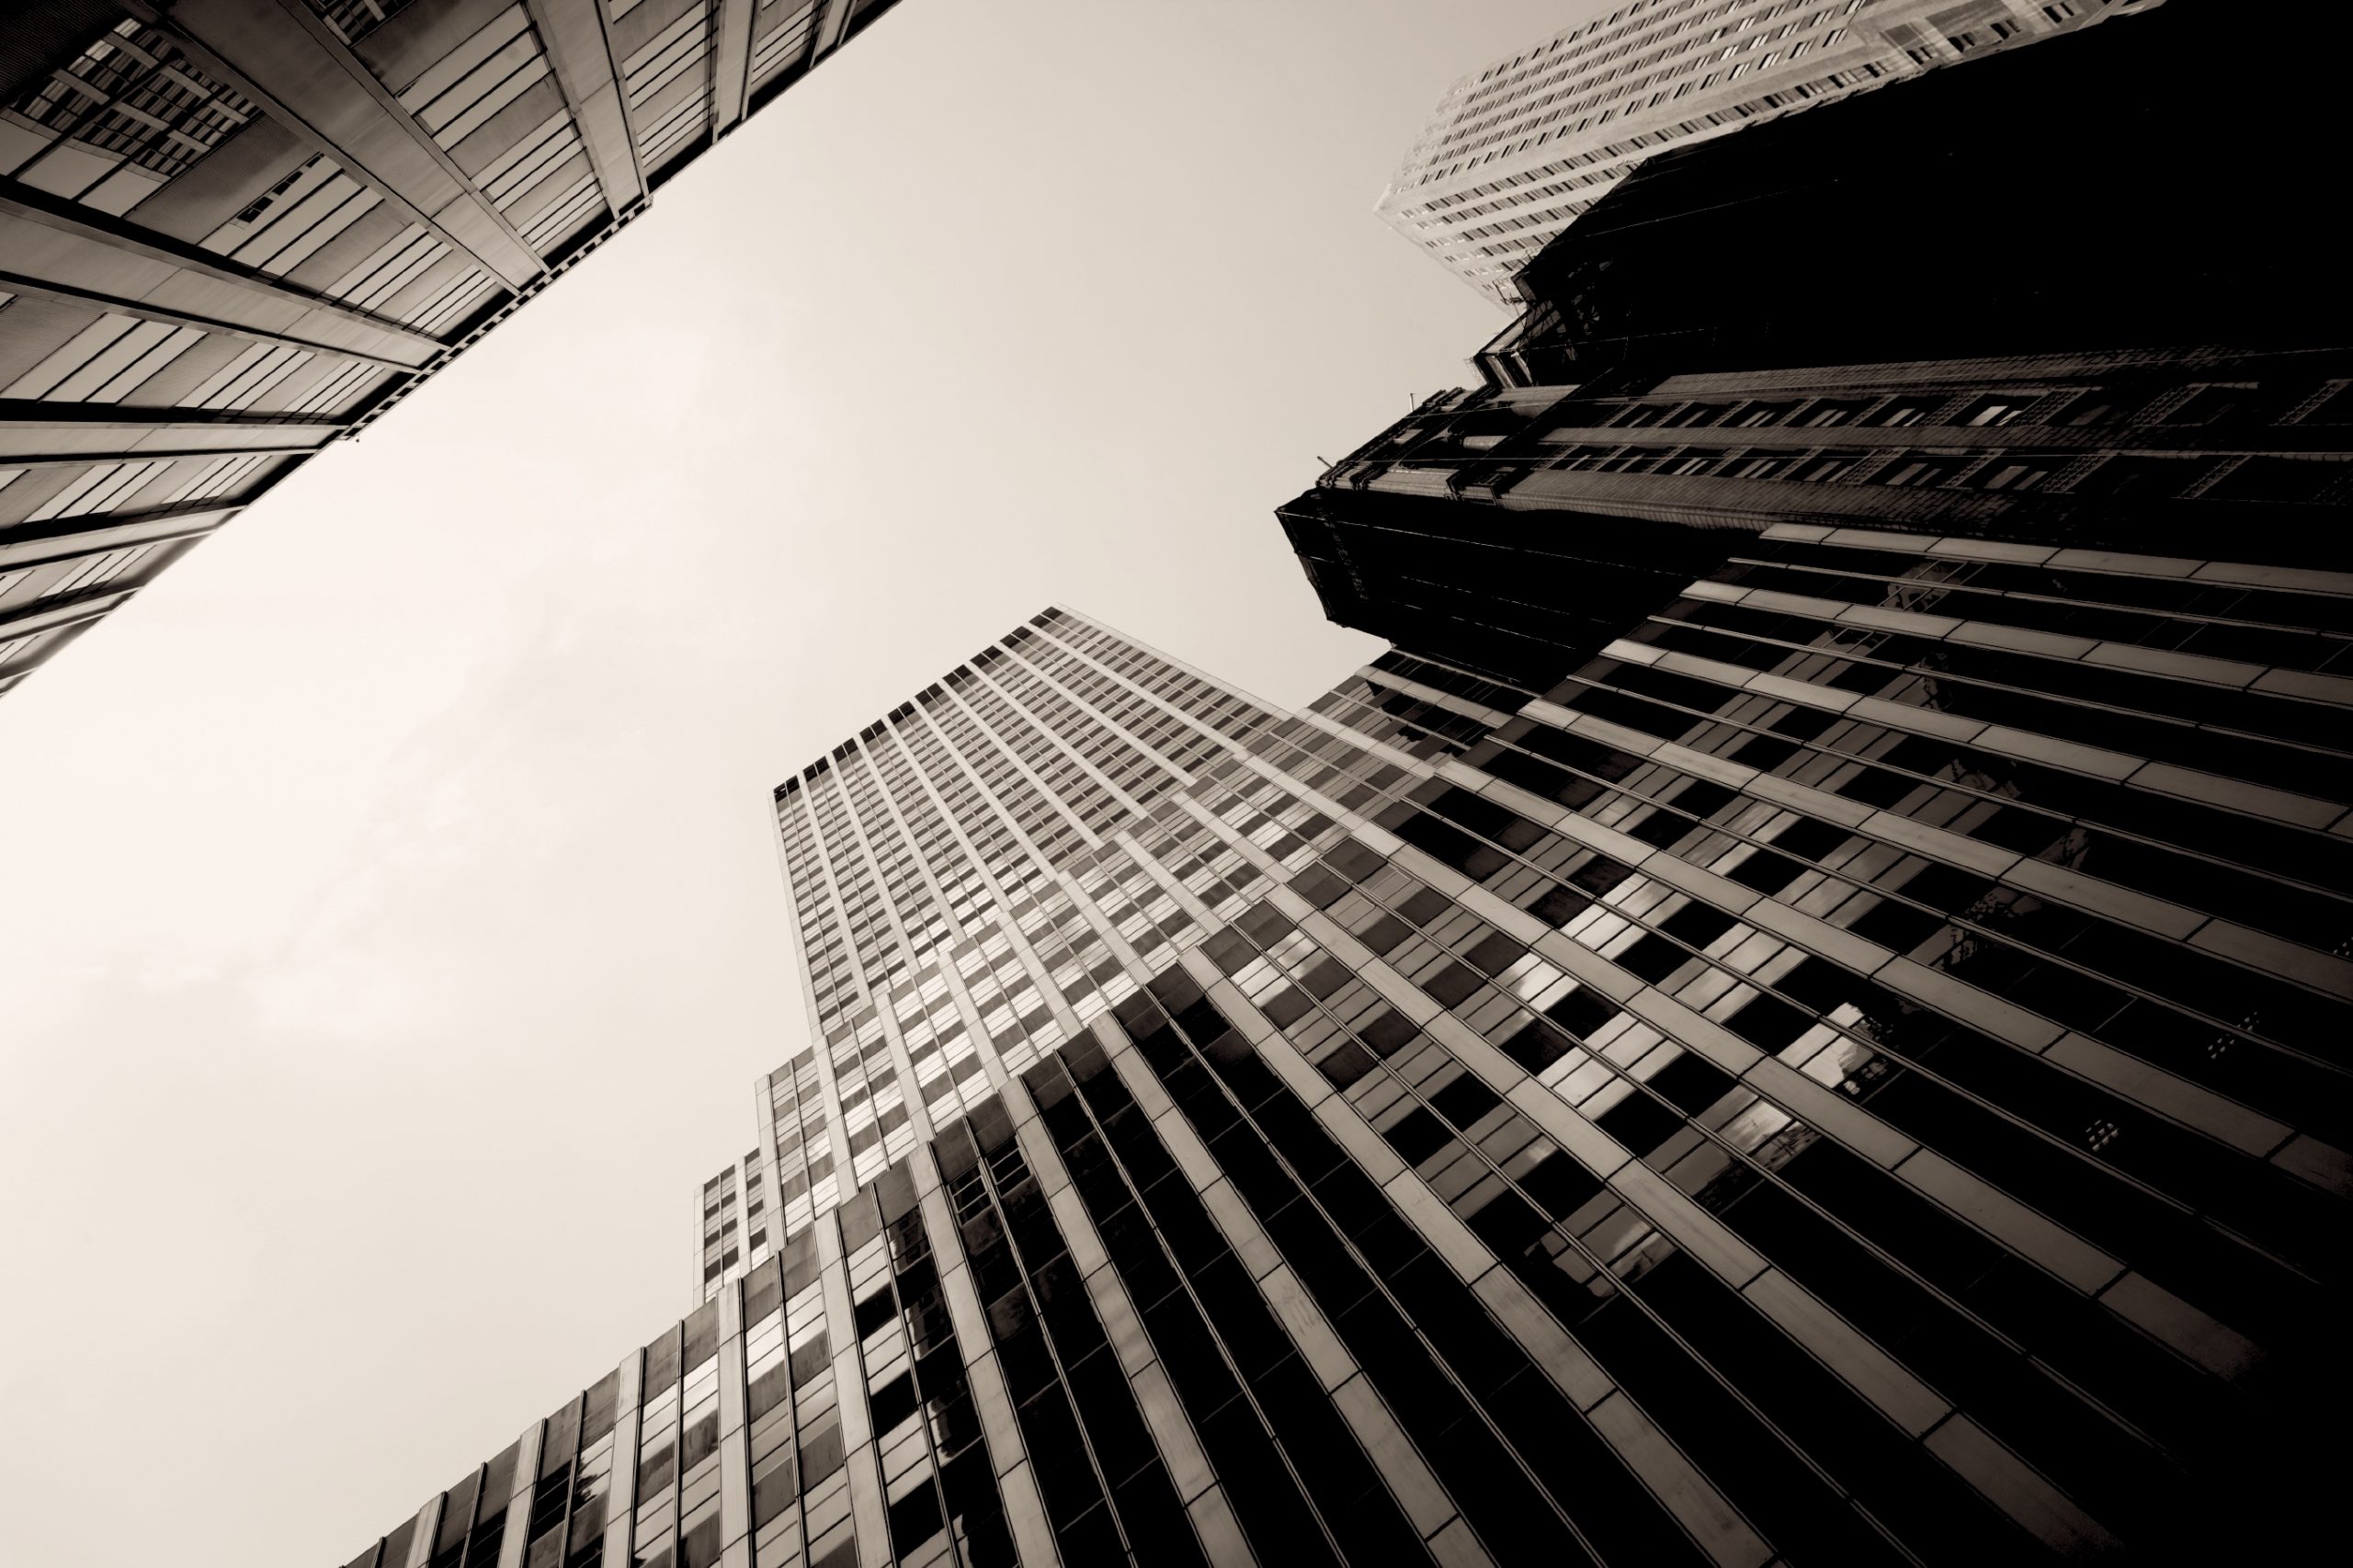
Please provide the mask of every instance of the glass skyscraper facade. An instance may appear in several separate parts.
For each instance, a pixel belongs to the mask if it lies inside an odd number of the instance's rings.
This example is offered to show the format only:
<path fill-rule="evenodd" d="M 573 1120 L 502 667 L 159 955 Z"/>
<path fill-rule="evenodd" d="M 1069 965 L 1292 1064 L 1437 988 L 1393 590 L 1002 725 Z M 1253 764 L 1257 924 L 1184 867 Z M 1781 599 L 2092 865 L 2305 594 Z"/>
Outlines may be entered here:
<path fill-rule="evenodd" d="M 0 695 L 303 461 L 368 425 L 645 210 L 654 190 L 890 7 L 891 0 L 187 0 L 164 7 L 98 0 L 11 7 L 0 48 Z"/>
<path fill-rule="evenodd" d="M 2346 501 L 2353 331 L 2299 167 L 2239 155 L 2178 107 L 2188 88 L 2281 143 L 2320 144 L 2330 96 L 2281 90 L 2327 61 L 2275 61 L 2224 12 L 2175 0 L 2155 13 L 1661 154 L 1524 270 L 1522 317 L 1481 354 L 1482 385 L 1432 397 L 1280 512 L 1326 612 L 1392 646 L 1301 711 L 1285 712 L 1068 608 L 1038 614 L 799 771 L 772 794 L 808 1007 L 807 1042 L 756 1085 L 758 1143 L 700 1189 L 689 1313 L 352 1561 L 352 1568 L 736 1568 L 1014 1562 L 1808 1564 L 2302 1561 L 2333 1528 L 2353 1159 L 2353 562 L 2327 527 Z M 2001 211 L 1957 226 L 1906 179 L 1998 168 Z M 2039 148 L 2130 138 L 2097 176 Z M 2194 178 L 2211 221 L 2187 226 L 2157 198 Z"/>
<path fill-rule="evenodd" d="M 1961 1563 L 2261 1548 L 2322 1495 L 2300 1425 L 2336 1392 L 2347 1141 L 2346 782 L 2309 773 L 2347 697 L 2320 671 L 2353 631 L 2353 580 L 2318 573 L 1788 525 L 1747 538 L 1732 559 L 1540 693 L 1398 650 L 1288 715 L 1069 609 L 1041 614 L 788 781 L 775 795 L 812 1008 L 813 1043 L 761 1082 L 761 1149 L 705 1188 L 703 1300 L 691 1314 L 367 1551 L 355 1568 L 455 1564 L 1525 1561 Z M 2087 707 L 2079 680 L 2132 699 Z"/>

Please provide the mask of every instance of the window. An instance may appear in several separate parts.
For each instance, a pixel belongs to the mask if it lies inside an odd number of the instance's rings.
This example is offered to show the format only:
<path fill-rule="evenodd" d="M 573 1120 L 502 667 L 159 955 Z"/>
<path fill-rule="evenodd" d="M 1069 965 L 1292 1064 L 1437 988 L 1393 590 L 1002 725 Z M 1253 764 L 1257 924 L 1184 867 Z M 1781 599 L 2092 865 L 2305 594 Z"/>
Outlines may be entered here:
<path fill-rule="evenodd" d="M 2203 494 L 2223 499 L 2289 503 L 2311 502 L 2348 471 L 2345 462 L 2255 455 L 2242 460 Z"/>
<path fill-rule="evenodd" d="M 1834 481 L 1846 475 L 1865 454 L 1859 450 L 1824 450 L 1799 461 L 1794 477 L 1802 482 L 1821 483 Z"/>
<path fill-rule="evenodd" d="M 2249 406 L 2256 399 L 2257 389 L 2250 385 L 2210 386 L 2199 389 L 2189 399 L 2163 417 L 2162 423 L 2172 425 L 2211 425 L 2239 422 L 2250 410 Z"/>
<path fill-rule="evenodd" d="M 1995 460 L 1972 477 L 1974 487 L 1990 491 L 2021 492 L 2040 487 L 2048 482 L 2065 460 L 2060 456 L 2046 454 L 2012 454 Z"/>
<path fill-rule="evenodd" d="M 2145 403 L 2145 398 L 2101 389 L 2086 389 L 2063 408 L 2062 423 L 2073 426 L 2102 425 L 2119 422 Z"/>
<path fill-rule="evenodd" d="M 2009 424 L 2017 420 L 2042 395 L 2037 392 L 1995 394 L 1983 397 L 1967 405 L 1954 422 L 1963 426 L 1983 427 Z"/>
<path fill-rule="evenodd" d="M 128 210 L 157 187 L 180 175 L 258 112 L 254 102 L 208 78 L 180 54 L 169 35 L 128 17 L 89 43 L 74 60 L 6 106 L 19 121 L 51 133 L 29 157 L 13 155 L 13 178 L 118 214 Z M 74 156 L 49 155 L 73 142 Z"/>
<path fill-rule="evenodd" d="M 2112 498 L 2121 497 L 2150 498 L 2177 495 L 2212 460 L 2205 457 L 2174 458 L 2111 456 L 2074 485 L 2075 494 Z"/>
<path fill-rule="evenodd" d="M 1708 473 L 1723 460 L 1726 452 L 1722 449 L 1688 449 L 1661 464 L 1659 472 L 1678 475 L 1695 475 Z"/>
<path fill-rule="evenodd" d="M 1635 447 L 1623 449 L 1615 456 L 1597 465 L 1600 472 L 1653 472 L 1664 466 L 1668 460 L 1668 454 L 1658 449 Z"/>
<path fill-rule="evenodd" d="M 247 224 L 254 224 L 276 199 L 283 195 L 301 178 L 304 168 L 299 166 L 236 215 L 235 222 Z"/>
<path fill-rule="evenodd" d="M 1949 40 L 1959 52 L 1966 53 L 2007 39 L 2016 31 L 2014 24 L 1990 20 L 1978 28 L 1949 35 Z"/>
<path fill-rule="evenodd" d="M 1873 476 L 1872 482 L 1885 486 L 1918 488 L 1941 484 L 1951 479 L 1969 460 L 1963 455 L 1928 453 L 1896 458 Z"/>
<path fill-rule="evenodd" d="M 405 8 L 410 0 L 310 0 L 311 7 L 347 43 L 355 42 Z"/>
<path fill-rule="evenodd" d="M 2341 425 L 2353 424 L 2353 383 L 2338 383 L 2328 389 L 2324 400 L 2303 415 L 2300 423 L 2309 425 Z"/>

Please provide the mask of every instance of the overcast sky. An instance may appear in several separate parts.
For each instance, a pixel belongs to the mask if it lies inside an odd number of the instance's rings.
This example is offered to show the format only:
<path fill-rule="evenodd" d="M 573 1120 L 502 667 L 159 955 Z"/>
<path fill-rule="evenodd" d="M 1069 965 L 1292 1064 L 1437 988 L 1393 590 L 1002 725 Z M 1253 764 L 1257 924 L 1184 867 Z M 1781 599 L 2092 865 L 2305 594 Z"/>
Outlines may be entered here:
<path fill-rule="evenodd" d="M 0 703 L 0 1562 L 241 1568 L 341 1562 L 692 1305 L 699 1183 L 756 1141 L 750 1083 L 804 1038 L 767 804 L 771 786 L 1050 601 L 1082 608 L 1282 705 L 1303 703 L 1377 648 L 1323 621 L 1270 510 L 1427 392 L 1467 380 L 1463 362 L 1503 318 L 1371 215 L 1380 187 L 1449 80 L 1600 8 L 1579 0 L 910 0 L 660 193 L 654 210 L 355 442 L 332 449 Z"/>

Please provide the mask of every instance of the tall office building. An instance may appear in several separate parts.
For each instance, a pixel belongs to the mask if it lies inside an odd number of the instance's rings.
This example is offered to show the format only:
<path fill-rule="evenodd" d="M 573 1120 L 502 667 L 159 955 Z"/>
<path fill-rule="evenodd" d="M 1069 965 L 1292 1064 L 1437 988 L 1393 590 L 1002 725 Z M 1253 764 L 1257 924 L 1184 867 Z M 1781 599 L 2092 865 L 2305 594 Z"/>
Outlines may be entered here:
<path fill-rule="evenodd" d="M 2329 1494 L 2302 1424 L 2340 1393 L 2348 965 L 2347 765 L 2313 745 L 2342 720 L 2353 577 L 1784 528 L 1542 694 L 1395 651 L 1288 716 L 1074 611 L 1042 613 L 801 771 L 775 793 L 814 1038 L 760 1085 L 761 1150 L 706 1189 L 702 1304 L 362 1554 L 353 1565 L 1293 1562 L 1953 1563 L 2278 1550 Z"/>
<path fill-rule="evenodd" d="M 71 0 L 13 9 L 0 44 L 0 693 L 328 443 L 358 432 L 644 210 L 653 191 L 890 6 L 889 0 Z"/>
<path fill-rule="evenodd" d="M 1343 460 L 1279 513 L 1331 619 L 1540 690 L 1771 525 L 1847 527 L 2353 571 L 2338 519 L 2353 494 L 2353 308 L 2337 275 L 2326 207 L 2313 200 L 2310 163 L 2344 140 L 2332 116 L 2336 38 L 2290 56 L 2251 35 L 2234 8 L 2174 0 L 2160 10 L 1659 153 L 1549 244 L 1518 277 L 1520 314 L 1478 354 L 1479 385 L 1438 393 Z M 2239 126 L 2248 142 L 2218 142 L 2204 115 Z"/>
<path fill-rule="evenodd" d="M 1470 285 L 1510 309 L 1514 277 L 1548 240 L 1598 200 L 1644 158 L 1675 143 L 1702 139 L 1877 85 L 2161 3 L 2157 0 L 1635 0 L 1460 79 L 1449 88 L 1376 205 L 1383 220 Z"/>
<path fill-rule="evenodd" d="M 2169 108 L 2211 66 L 2216 113 L 2279 96 L 2260 130 L 2317 126 L 2330 99 L 2249 72 L 2195 6 L 2165 11 L 1662 157 L 1545 254 L 1478 390 L 1443 395 L 1345 461 L 1284 515 L 1327 608 L 1399 645 L 1289 715 L 1070 609 L 1046 610 L 801 770 L 773 796 L 810 1006 L 810 1042 L 758 1085 L 759 1145 L 702 1189 L 692 1312 L 352 1561 L 354 1568 L 1174 1562 L 1709 1564 L 2297 1561 L 2332 1519 L 2353 1173 L 2353 564 L 2313 521 L 2342 490 L 2352 377 L 2344 317 L 2291 164 L 2257 161 L 2228 181 Z M 1961 124 L 2004 173 L 2001 223 L 1940 227 L 1914 193 L 1970 188 Z M 2074 109 L 2009 127 L 1993 108 L 2075 72 Z M 2026 153 L 2097 135 L 2132 153 L 2100 167 Z M 2209 222 L 2140 203 L 2198 176 Z M 1859 254 L 1904 265 L 1847 267 L 1835 300 L 1791 285 Z"/>

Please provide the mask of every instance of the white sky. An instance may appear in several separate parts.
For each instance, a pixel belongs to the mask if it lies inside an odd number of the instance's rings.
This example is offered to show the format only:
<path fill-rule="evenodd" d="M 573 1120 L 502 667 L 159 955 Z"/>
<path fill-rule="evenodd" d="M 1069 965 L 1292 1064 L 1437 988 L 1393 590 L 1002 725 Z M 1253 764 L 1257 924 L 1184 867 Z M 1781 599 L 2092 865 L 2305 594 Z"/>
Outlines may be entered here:
<path fill-rule="evenodd" d="M 767 808 L 770 786 L 1050 601 L 1068 602 L 1283 705 L 1303 703 L 1377 647 L 1324 623 L 1270 511 L 1426 392 L 1467 380 L 1463 361 L 1503 318 L 1371 216 L 1373 199 L 1449 80 L 1600 8 L 1583 0 L 911 0 L 663 191 L 651 213 L 368 433 L 315 461 L 0 703 L 0 1562 L 35 1564 L 338 1564 L 691 1305 L 698 1186 L 756 1135 L 749 1084 L 803 1038 Z"/>

